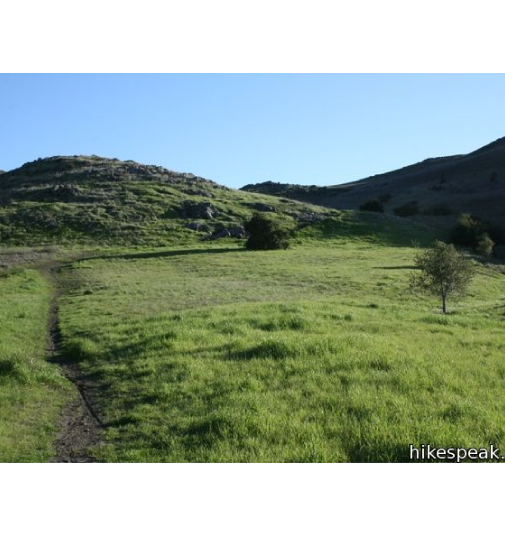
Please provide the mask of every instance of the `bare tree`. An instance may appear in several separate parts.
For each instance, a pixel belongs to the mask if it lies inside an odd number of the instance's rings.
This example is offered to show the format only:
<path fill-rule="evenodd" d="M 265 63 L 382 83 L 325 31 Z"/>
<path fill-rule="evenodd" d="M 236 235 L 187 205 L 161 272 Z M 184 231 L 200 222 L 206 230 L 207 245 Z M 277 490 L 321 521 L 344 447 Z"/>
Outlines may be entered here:
<path fill-rule="evenodd" d="M 452 295 L 463 295 L 475 274 L 474 266 L 464 255 L 458 252 L 452 244 L 437 241 L 432 248 L 418 255 L 415 259 L 415 265 L 418 271 L 412 274 L 410 285 L 413 290 L 419 290 L 440 296 L 442 303 L 442 312 L 447 314 L 447 298 Z"/>

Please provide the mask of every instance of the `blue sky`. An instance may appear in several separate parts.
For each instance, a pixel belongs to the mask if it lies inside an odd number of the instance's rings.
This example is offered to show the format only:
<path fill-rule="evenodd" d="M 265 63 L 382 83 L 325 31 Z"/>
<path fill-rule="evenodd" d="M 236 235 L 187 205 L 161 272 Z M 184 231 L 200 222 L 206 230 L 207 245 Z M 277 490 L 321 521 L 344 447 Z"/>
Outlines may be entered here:
<path fill-rule="evenodd" d="M 505 75 L 125 75 L 0 75 L 0 169 L 9 170 L 35 158 L 57 155 L 89 154 L 133 160 L 197 174 L 232 187 L 267 180 L 308 184 L 336 184 L 387 171 L 431 157 L 468 152 L 505 135 Z"/>

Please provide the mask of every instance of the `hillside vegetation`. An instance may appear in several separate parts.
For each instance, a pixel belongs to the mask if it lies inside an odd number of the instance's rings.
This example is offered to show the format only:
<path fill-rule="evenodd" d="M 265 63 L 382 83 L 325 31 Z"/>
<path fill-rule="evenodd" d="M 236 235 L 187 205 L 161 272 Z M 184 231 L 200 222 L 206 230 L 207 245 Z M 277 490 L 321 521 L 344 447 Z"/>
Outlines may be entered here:
<path fill-rule="evenodd" d="M 273 195 L 340 209 L 357 209 L 367 201 L 380 200 L 386 213 L 394 213 L 406 205 L 416 203 L 417 209 L 406 214 L 416 219 L 428 221 L 440 227 L 446 227 L 453 224 L 460 213 L 469 213 L 482 219 L 505 226 L 505 212 L 502 207 L 505 196 L 505 137 L 468 154 L 428 159 L 422 162 L 389 172 L 377 175 L 361 180 L 338 185 L 325 187 L 275 183 L 270 181 L 256 184 L 250 184 L 243 187 L 244 191 Z"/>
<path fill-rule="evenodd" d="M 297 202 L 233 190 L 188 173 L 178 173 L 159 167 L 106 158 L 78 156 L 74 157 L 52 157 L 28 163 L 17 169 L 0 175 L 0 242 L 12 245 L 71 244 L 97 244 L 108 245 L 129 244 L 163 246 L 169 244 L 189 243 L 207 237 L 218 238 L 222 236 L 244 237 L 243 225 L 254 211 L 270 212 L 273 217 L 286 219 L 299 226 L 314 221 L 332 211 Z"/>
<path fill-rule="evenodd" d="M 409 444 L 472 447 L 494 445 L 505 449 L 505 366 L 503 362 L 504 271 L 502 266 L 473 257 L 477 274 L 465 299 L 450 301 L 448 315 L 441 315 L 439 299 L 413 295 L 408 291 L 416 255 L 443 235 L 435 226 L 386 213 L 327 209 L 289 199 L 232 190 L 189 174 L 176 173 L 157 167 L 94 157 L 56 157 L 33 162 L 0 177 L 0 461 L 217 462 L 278 462 L 408 461 Z M 256 210 L 293 229 L 288 250 L 247 251 L 243 225 Z"/>
<path fill-rule="evenodd" d="M 299 233 L 295 246 L 285 251 L 255 252 L 232 246 L 181 248 L 141 253 L 128 253 L 78 261 L 63 276 L 70 291 L 61 303 L 61 323 L 68 359 L 73 359 L 101 386 L 99 402 L 106 427 L 105 444 L 96 454 L 103 461 L 279 461 L 288 462 L 377 461 L 407 461 L 410 443 L 471 446 L 505 444 L 505 397 L 503 393 L 503 274 L 482 266 L 469 297 L 451 308 L 453 314 L 441 316 L 437 299 L 415 297 L 406 292 L 416 250 L 405 245 L 405 230 L 392 228 L 382 238 L 376 221 L 318 224 Z M 425 234 L 423 244 L 432 239 Z"/>

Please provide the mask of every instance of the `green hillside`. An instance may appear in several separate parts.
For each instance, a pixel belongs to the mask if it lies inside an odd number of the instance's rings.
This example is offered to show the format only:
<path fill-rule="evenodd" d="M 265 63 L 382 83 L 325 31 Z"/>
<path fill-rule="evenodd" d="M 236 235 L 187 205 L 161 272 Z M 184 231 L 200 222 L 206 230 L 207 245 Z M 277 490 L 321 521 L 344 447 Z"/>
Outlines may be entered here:
<path fill-rule="evenodd" d="M 382 233 L 376 222 L 346 221 L 322 228 L 314 227 L 301 231 L 295 244 L 287 251 L 253 252 L 234 245 L 170 249 L 109 255 L 78 261 L 60 275 L 68 291 L 61 301 L 60 316 L 66 359 L 75 360 L 95 385 L 95 401 L 104 426 L 104 443 L 93 452 L 99 460 L 111 462 L 271 462 L 408 461 L 409 444 L 428 443 L 445 446 L 505 445 L 505 400 L 502 387 L 505 371 L 502 358 L 503 274 L 489 267 L 482 267 L 467 299 L 451 303 L 451 315 L 440 315 L 438 299 L 411 295 L 407 289 L 416 250 L 407 244 L 406 229 Z"/>
<path fill-rule="evenodd" d="M 3 173 L 0 178 L 0 241 L 12 245 L 71 244 L 99 244 L 106 245 L 133 244 L 161 246 L 169 244 L 193 242 L 213 234 L 239 236 L 243 233 L 242 226 L 254 211 L 269 211 L 275 217 L 284 218 L 296 225 L 303 225 L 333 212 L 327 209 L 297 202 L 230 189 L 191 174 L 174 172 L 158 166 L 143 165 L 134 162 L 96 157 L 75 156 L 47 158 L 28 163 L 15 170 Z"/>
<path fill-rule="evenodd" d="M 473 257 L 477 275 L 465 297 L 449 302 L 449 314 L 442 316 L 438 299 L 408 292 L 416 254 L 442 235 L 433 226 L 385 213 L 327 209 L 271 196 L 232 190 L 192 175 L 172 172 L 162 168 L 93 157 L 56 157 L 32 163 L 0 176 L 2 242 L 0 259 L 0 461 L 211 462 L 279 462 L 408 461 L 409 444 L 431 443 L 441 447 L 505 446 L 505 412 L 503 350 L 504 266 Z M 295 229 L 288 250 L 248 251 L 240 231 L 245 220 L 258 209 L 288 223 Z"/>

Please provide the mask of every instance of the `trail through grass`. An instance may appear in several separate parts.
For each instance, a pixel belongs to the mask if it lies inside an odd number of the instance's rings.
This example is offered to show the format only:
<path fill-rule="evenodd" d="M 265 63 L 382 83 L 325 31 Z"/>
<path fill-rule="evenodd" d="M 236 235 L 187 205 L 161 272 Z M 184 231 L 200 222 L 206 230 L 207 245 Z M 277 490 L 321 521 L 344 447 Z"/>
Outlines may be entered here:
<path fill-rule="evenodd" d="M 505 394 L 503 274 L 482 266 L 470 294 L 463 302 L 450 304 L 453 314 L 442 317 L 436 300 L 411 296 L 406 290 L 415 250 L 408 247 L 395 247 L 364 239 L 321 239 L 313 231 L 288 251 L 246 252 L 232 245 L 148 252 L 78 262 L 63 274 L 69 290 L 60 307 L 61 325 L 67 351 L 102 388 L 99 402 L 107 428 L 105 445 L 98 454 L 105 461 L 406 461 L 409 444 L 429 443 L 440 446 L 480 446 L 505 444 Z"/>
<path fill-rule="evenodd" d="M 46 461 L 54 454 L 53 443 L 56 436 L 59 416 L 63 406 L 71 397 L 71 389 L 56 367 L 46 361 L 48 313 L 52 294 L 52 290 L 47 280 L 37 271 L 33 269 L 16 268 L 2 274 L 0 278 L 0 462 L 35 462 Z"/>

